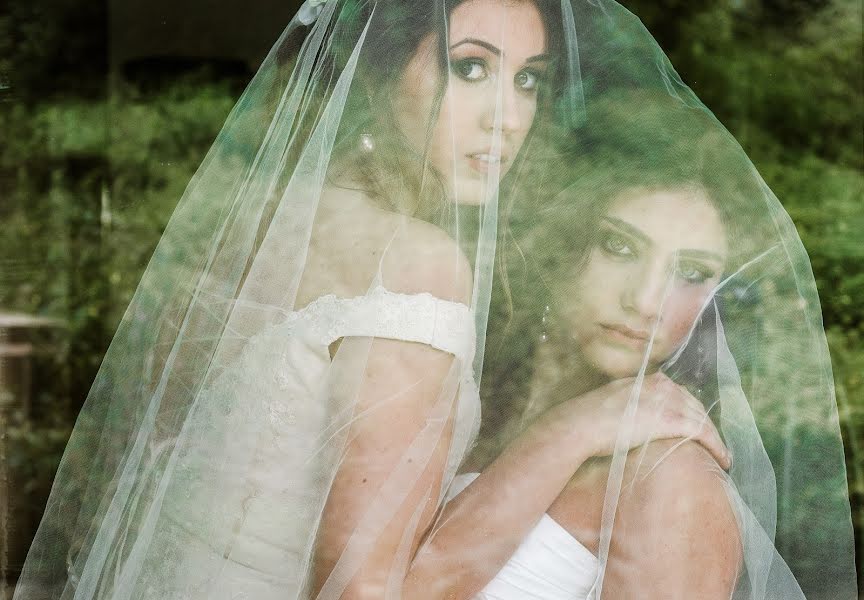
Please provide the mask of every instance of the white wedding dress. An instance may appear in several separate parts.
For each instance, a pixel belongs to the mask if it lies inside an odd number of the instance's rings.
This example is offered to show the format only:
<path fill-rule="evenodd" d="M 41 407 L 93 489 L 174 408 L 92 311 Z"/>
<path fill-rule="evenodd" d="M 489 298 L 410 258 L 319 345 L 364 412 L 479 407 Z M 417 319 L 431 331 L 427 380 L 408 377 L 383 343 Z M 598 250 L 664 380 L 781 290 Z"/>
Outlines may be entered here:
<path fill-rule="evenodd" d="M 173 478 L 162 494 L 160 517 L 140 528 L 152 527 L 149 548 L 114 549 L 128 554 L 123 572 L 112 579 L 113 598 L 166 600 L 300 600 L 305 592 L 300 588 L 328 480 L 315 466 L 330 435 L 325 387 L 331 360 L 327 346 L 344 336 L 371 336 L 425 343 L 458 356 L 464 366 L 459 391 L 456 421 L 444 481 L 450 481 L 476 436 L 479 425 L 480 402 L 471 367 L 475 341 L 473 316 L 467 306 L 424 294 L 397 294 L 379 286 L 367 295 L 354 298 L 321 297 L 250 339 L 237 364 L 226 368 L 193 407 L 197 435 L 181 434 L 174 457 L 164 458 L 156 447 L 151 460 L 166 460 Z M 478 600 L 555 600 L 587 598 L 596 572 L 596 558 L 546 514 L 495 579 L 477 596 Z M 441 501 L 454 497 L 478 475 L 466 473 L 455 478 L 449 490 L 441 490 Z"/>

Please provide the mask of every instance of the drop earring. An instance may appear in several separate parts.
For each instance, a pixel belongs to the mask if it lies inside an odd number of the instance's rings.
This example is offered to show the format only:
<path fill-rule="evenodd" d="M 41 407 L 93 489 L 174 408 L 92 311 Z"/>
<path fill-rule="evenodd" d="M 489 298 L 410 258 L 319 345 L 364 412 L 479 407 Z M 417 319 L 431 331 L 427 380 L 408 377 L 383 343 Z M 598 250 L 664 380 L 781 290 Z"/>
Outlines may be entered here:
<path fill-rule="evenodd" d="M 543 311 L 541 322 L 541 333 L 539 337 L 539 342 L 546 342 L 548 339 L 548 326 L 550 321 L 550 317 L 551 309 L 549 305 L 546 305 Z"/>

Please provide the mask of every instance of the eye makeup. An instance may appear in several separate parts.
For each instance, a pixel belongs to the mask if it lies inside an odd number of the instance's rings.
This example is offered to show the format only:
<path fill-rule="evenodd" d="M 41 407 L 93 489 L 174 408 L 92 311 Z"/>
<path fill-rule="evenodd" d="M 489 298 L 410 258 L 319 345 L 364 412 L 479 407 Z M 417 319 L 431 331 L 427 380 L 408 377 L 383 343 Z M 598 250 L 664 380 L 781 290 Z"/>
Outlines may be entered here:
<path fill-rule="evenodd" d="M 477 82 L 485 80 L 489 75 L 489 71 L 488 66 L 484 60 L 474 57 L 461 59 L 451 61 L 451 70 L 456 76 L 465 81 L 472 82 Z"/>
<path fill-rule="evenodd" d="M 602 227 L 599 234 L 597 246 L 607 255 L 614 258 L 625 259 L 634 259 L 638 257 L 639 253 L 639 242 L 628 235 L 619 231 L 612 227 Z"/>
<path fill-rule="evenodd" d="M 473 45 L 492 55 L 497 59 L 501 59 L 502 51 L 490 43 L 474 38 L 466 38 L 450 47 L 451 56 L 450 63 L 452 72 L 465 81 L 474 82 L 482 81 L 490 76 L 491 70 L 488 60 L 477 54 L 471 54 L 461 57 L 453 56 L 454 50 L 465 45 Z M 514 86 L 523 91 L 533 93 L 537 90 L 545 74 L 546 69 L 542 66 L 525 66 L 514 76 Z M 548 55 L 542 54 L 528 58 L 525 62 L 526 65 L 537 63 L 541 65 L 548 61 Z"/>
<path fill-rule="evenodd" d="M 632 261 L 639 260 L 643 254 L 651 249 L 651 241 L 646 237 L 641 239 L 620 230 L 616 227 L 603 225 L 600 231 L 597 246 L 605 255 L 613 259 L 623 261 Z M 698 258 L 703 253 L 708 260 L 721 260 L 712 253 L 685 250 L 676 254 L 672 262 L 676 275 L 688 285 L 700 285 L 715 277 L 718 270 Z"/>

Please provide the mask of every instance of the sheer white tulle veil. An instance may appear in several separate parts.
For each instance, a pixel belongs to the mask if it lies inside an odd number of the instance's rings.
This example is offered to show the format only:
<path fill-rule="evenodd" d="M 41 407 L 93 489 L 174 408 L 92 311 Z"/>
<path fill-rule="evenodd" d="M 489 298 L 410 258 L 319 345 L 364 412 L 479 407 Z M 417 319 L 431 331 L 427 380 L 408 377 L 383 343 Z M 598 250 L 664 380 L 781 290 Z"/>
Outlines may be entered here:
<path fill-rule="evenodd" d="M 284 31 L 238 102 L 176 207 L 108 350 L 72 433 L 14 599 L 341 598 L 362 575 L 384 536 L 397 540 L 381 598 L 402 598 L 401 585 L 420 549 L 444 526 L 442 501 L 458 473 L 488 468 L 536 420 L 556 406 L 617 378 L 629 380 L 631 391 L 600 490 L 592 595 L 598 599 L 628 538 L 616 535 L 619 510 L 634 484 L 628 464 L 651 461 L 647 446 L 630 451 L 641 388 L 661 372 L 702 403 L 734 459 L 730 469 L 715 468 L 737 525 L 742 558 L 731 598 L 851 600 L 856 594 L 849 498 L 830 362 L 810 261 L 785 210 L 733 138 L 684 83 L 638 18 L 611 0 L 309 0 Z M 344 476 L 369 415 L 391 419 L 378 441 L 383 462 L 366 465 L 376 488 Z M 420 424 L 405 425 L 411 397 L 425 407 Z M 331 504 L 356 485 L 350 511 Z M 635 323 L 642 305 L 656 312 L 640 330 Z"/>

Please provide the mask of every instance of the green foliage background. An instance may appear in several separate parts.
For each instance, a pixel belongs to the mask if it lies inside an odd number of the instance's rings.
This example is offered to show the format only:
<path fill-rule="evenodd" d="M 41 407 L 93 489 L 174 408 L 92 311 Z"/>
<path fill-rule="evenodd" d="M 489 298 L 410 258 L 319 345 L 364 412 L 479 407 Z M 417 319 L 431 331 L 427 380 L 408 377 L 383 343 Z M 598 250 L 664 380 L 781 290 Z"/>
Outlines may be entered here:
<path fill-rule="evenodd" d="M 245 83 L 207 70 L 165 80 L 156 86 L 134 85 L 106 77 L 106 46 L 99 28 L 105 25 L 104 7 L 71 0 L 38 3 L 10 0 L 0 15 L 0 309 L 60 317 L 66 324 L 53 346 L 60 351 L 38 365 L 31 420 L 20 419 L 10 438 L 18 453 L 14 467 L 27 483 L 20 491 L 40 511 L 63 443 L 116 326 L 172 210 Z M 680 0 L 624 0 L 624 4 L 643 19 L 684 79 L 735 135 L 794 220 L 809 255 L 820 292 L 832 358 L 859 543 L 864 533 L 864 168 L 864 68 L 862 64 L 862 5 L 854 0 L 734 0 L 699 2 Z"/>

